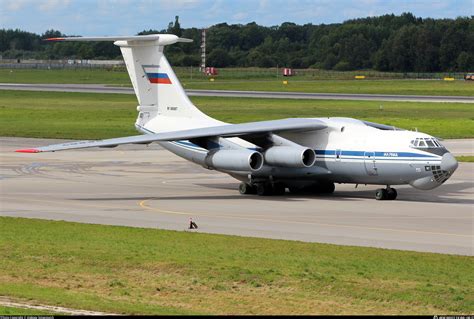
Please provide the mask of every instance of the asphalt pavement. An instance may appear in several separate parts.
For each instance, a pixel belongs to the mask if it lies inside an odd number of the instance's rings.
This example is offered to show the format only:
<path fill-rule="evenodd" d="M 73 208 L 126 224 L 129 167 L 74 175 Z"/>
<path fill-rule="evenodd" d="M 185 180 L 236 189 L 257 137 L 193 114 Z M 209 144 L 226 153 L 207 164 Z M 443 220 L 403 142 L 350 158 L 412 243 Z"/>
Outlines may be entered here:
<path fill-rule="evenodd" d="M 439 102 L 474 103 L 474 94 L 471 96 L 434 96 L 412 95 L 397 95 L 375 94 L 351 94 L 329 93 L 310 93 L 288 92 L 247 91 L 223 90 L 185 90 L 189 96 L 239 97 L 256 98 L 300 99 L 329 100 L 349 100 L 382 101 L 424 102 Z M 14 90 L 37 91 L 66 92 L 99 93 L 128 94 L 134 94 L 133 89 L 129 87 L 115 87 L 96 84 L 28 84 L 0 83 L 0 90 Z"/>
<path fill-rule="evenodd" d="M 153 144 L 149 146 L 139 145 L 120 146 L 114 149 L 90 149 L 39 154 L 14 153 L 15 149 L 36 147 L 61 142 L 57 140 L 18 138 L 0 138 L 0 216 L 8 216 L 163 229 L 186 231 L 190 217 L 199 225 L 198 232 L 213 233 L 360 246 L 466 255 L 473 255 L 474 227 L 474 163 L 462 163 L 452 177 L 439 188 L 429 191 L 416 190 L 408 186 L 397 187 L 399 195 L 397 201 L 375 201 L 374 196 L 375 186 L 336 185 L 336 192 L 331 195 L 312 196 L 290 195 L 271 197 L 243 196 L 238 193 L 238 182 L 227 175 L 205 169 L 182 159 Z M 473 155 L 473 140 L 444 140 L 444 144 L 455 154 Z"/>

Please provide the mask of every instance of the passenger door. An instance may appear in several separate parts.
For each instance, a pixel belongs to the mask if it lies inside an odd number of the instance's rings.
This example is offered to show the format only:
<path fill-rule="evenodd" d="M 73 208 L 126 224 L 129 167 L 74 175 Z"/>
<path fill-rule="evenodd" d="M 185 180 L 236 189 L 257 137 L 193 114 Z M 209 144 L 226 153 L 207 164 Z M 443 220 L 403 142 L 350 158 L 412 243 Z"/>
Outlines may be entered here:
<path fill-rule="evenodd" d="M 367 174 L 373 176 L 378 175 L 376 163 L 375 152 L 364 152 L 364 161 L 365 167 Z"/>

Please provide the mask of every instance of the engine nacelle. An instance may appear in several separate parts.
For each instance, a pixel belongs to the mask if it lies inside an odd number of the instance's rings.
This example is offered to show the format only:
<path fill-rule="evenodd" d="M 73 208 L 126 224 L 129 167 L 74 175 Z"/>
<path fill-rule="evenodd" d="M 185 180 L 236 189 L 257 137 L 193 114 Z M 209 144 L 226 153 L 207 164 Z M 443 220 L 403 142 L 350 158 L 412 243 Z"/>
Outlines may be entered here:
<path fill-rule="evenodd" d="M 245 149 L 239 150 L 220 150 L 214 153 L 208 155 L 205 160 L 206 165 L 209 167 L 222 170 L 243 171 L 257 171 L 261 169 L 263 165 L 264 161 L 263 155 L 257 151 L 253 151 Z"/>
<path fill-rule="evenodd" d="M 316 158 L 315 152 L 311 148 L 288 146 L 273 146 L 265 151 L 265 160 L 267 164 L 275 166 L 287 167 L 298 168 L 310 167 L 314 165 Z"/>

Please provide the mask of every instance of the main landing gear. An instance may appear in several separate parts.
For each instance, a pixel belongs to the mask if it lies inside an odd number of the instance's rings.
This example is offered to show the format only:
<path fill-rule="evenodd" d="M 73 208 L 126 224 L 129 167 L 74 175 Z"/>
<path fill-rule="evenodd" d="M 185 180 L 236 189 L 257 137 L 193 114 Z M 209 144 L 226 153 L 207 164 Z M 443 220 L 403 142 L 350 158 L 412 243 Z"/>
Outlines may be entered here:
<path fill-rule="evenodd" d="M 278 183 L 270 183 L 259 183 L 255 184 L 241 183 L 239 186 L 239 190 L 240 194 L 256 194 L 260 196 L 281 195 L 285 195 L 286 188 L 284 184 Z"/>
<path fill-rule="evenodd" d="M 390 188 L 388 185 L 386 189 L 377 189 L 375 193 L 375 196 L 376 200 L 395 200 L 397 197 L 397 192 L 394 188 Z"/>
<path fill-rule="evenodd" d="M 280 195 L 284 195 L 286 192 L 286 185 L 278 182 L 274 183 L 267 182 L 263 182 L 252 184 L 242 182 L 239 186 L 239 190 L 240 194 L 256 194 L 260 196 Z M 334 183 L 320 183 L 301 188 L 290 187 L 289 189 L 290 193 L 299 194 L 330 194 L 334 192 L 335 188 Z"/>

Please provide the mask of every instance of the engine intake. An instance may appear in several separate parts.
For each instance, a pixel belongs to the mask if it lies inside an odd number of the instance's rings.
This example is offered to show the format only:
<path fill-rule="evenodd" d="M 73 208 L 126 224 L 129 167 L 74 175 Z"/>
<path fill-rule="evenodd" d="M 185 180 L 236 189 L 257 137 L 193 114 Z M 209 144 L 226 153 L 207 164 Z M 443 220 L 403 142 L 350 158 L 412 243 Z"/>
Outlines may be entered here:
<path fill-rule="evenodd" d="M 286 167 L 299 168 L 310 167 L 314 165 L 316 158 L 315 152 L 312 149 L 303 147 L 281 146 L 274 146 L 265 151 L 265 162 L 271 165 Z"/>
<path fill-rule="evenodd" d="M 214 153 L 208 155 L 205 160 L 206 165 L 213 168 L 222 170 L 243 171 L 257 171 L 261 169 L 263 165 L 264 161 L 263 155 L 256 151 L 252 151 L 244 149 L 240 150 L 220 150 Z"/>

